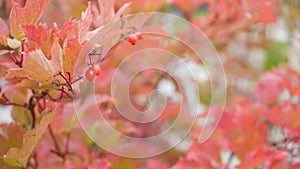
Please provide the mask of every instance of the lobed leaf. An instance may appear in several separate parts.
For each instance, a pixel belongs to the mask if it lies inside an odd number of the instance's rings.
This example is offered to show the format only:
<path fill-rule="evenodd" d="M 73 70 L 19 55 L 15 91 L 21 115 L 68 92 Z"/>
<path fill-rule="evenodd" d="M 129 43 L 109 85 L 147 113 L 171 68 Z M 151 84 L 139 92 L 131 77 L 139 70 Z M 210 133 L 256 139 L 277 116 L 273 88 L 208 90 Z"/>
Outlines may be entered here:
<path fill-rule="evenodd" d="M 59 65 L 57 65 L 56 60 L 60 58 L 53 58 L 50 60 L 48 60 L 41 50 L 37 49 L 39 50 L 32 51 L 26 54 L 26 57 L 23 64 L 23 68 L 10 69 L 7 76 L 5 77 L 8 79 L 12 79 L 18 77 L 24 78 L 27 79 L 41 83 L 41 85 L 45 85 L 50 83 L 54 81 L 56 79 L 54 75 L 61 71 Z"/>
<path fill-rule="evenodd" d="M 19 40 L 23 39 L 25 35 L 26 34 L 22 33 L 21 26 L 27 25 L 30 24 L 34 24 L 39 20 L 41 16 L 43 11 L 48 4 L 50 0 L 27 0 L 25 6 L 23 7 L 18 3 L 13 0 L 12 1 L 12 7 L 9 18 L 10 28 L 10 35 Z"/>
<path fill-rule="evenodd" d="M 49 124 L 51 123 L 55 116 L 57 112 L 51 110 L 47 110 L 43 116 L 41 118 L 40 122 L 34 129 L 27 132 L 23 135 L 23 146 L 20 148 L 11 148 L 6 154 L 4 158 L 4 161 L 8 164 L 12 166 L 24 167 L 25 168 L 31 155 L 39 143 L 43 136 Z"/>

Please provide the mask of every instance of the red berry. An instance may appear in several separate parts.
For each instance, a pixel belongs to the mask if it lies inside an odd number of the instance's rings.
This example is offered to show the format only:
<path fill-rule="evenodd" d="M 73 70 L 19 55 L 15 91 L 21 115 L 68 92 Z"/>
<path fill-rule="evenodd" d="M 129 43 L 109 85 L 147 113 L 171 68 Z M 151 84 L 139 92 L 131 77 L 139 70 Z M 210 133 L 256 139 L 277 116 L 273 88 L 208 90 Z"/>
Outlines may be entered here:
<path fill-rule="evenodd" d="M 92 81 L 94 79 L 95 75 L 95 70 L 92 68 L 90 68 L 86 71 L 85 76 L 88 81 Z"/>
<path fill-rule="evenodd" d="M 139 39 L 137 35 L 135 34 L 130 34 L 127 38 L 128 42 L 132 44 L 133 45 L 137 44 L 136 43 Z"/>
<path fill-rule="evenodd" d="M 138 40 L 141 40 L 142 39 L 142 35 L 141 32 L 137 32 L 135 33 L 138 38 Z"/>
<path fill-rule="evenodd" d="M 99 65 L 94 65 L 93 69 L 94 69 L 96 77 L 97 76 L 99 76 L 100 75 L 102 71 Z"/>

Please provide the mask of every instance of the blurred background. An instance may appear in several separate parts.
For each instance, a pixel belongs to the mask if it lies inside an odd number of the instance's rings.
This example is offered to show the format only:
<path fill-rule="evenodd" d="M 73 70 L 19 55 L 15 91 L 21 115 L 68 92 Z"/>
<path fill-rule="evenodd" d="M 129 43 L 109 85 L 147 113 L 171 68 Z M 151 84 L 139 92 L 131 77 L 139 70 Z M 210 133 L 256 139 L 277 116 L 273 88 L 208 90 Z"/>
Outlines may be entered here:
<path fill-rule="evenodd" d="M 131 0 L 115 0 L 115 12 L 124 4 L 130 2 L 131 4 L 125 12 L 126 14 L 150 11 L 155 11 L 173 14 L 186 19 L 191 22 L 207 35 L 217 50 L 221 57 L 229 83 L 227 104 L 229 105 L 236 98 L 242 96 L 253 96 L 253 87 L 261 75 L 275 67 L 279 68 L 287 66 L 300 71 L 300 45 L 299 41 L 300 35 L 300 1 L 288 0 L 270 0 L 254 2 L 250 0 L 233 0 L 228 2 L 220 0 L 188 0 L 184 1 L 180 0 Z M 41 21 L 50 26 L 56 23 L 60 28 L 65 21 L 75 18 L 79 18 L 82 12 L 86 7 L 88 2 L 83 0 L 52 0 L 43 15 Z M 11 6 L 10 0 L 0 0 L 0 17 L 4 19 L 8 18 Z M 9 114 L 10 107 L 5 107 L 0 118 L 0 122 L 8 122 L 12 121 Z M 20 3 L 25 5 L 25 0 L 15 0 Z M 97 0 L 91 0 L 91 3 L 97 3 Z"/>
<path fill-rule="evenodd" d="M 187 163 L 195 169 L 194 163 L 188 161 L 190 156 L 207 160 L 207 155 L 212 158 L 219 155 L 216 161 L 225 165 L 215 165 L 210 163 L 211 168 L 231 168 L 248 157 L 264 159 L 259 157 L 260 151 L 266 152 L 260 149 L 261 144 L 253 145 L 248 145 L 252 140 L 256 141 L 257 131 L 266 140 L 265 128 L 268 128 L 268 145 L 273 148 L 277 146 L 271 143 L 272 139 L 282 139 L 285 146 L 298 151 L 294 154 L 289 162 L 299 162 L 299 141 L 287 141 L 281 138 L 285 128 L 281 130 L 274 125 L 268 122 L 261 128 L 253 125 L 265 120 L 265 116 L 259 113 L 277 106 L 282 106 L 284 101 L 299 104 L 299 89 L 298 87 L 298 96 L 291 98 L 291 94 L 287 89 L 280 94 L 279 101 L 274 104 L 260 104 L 263 99 L 259 96 L 259 92 L 267 90 L 262 89 L 255 92 L 255 88 L 260 80 L 265 77 L 266 73 L 274 70 L 284 72 L 287 77 L 290 69 L 299 74 L 300 70 L 300 0 L 260 0 L 256 1 L 250 0 L 115 0 L 115 11 L 118 11 L 125 3 L 131 3 L 124 15 L 141 12 L 152 11 L 174 14 L 191 22 L 207 36 L 214 46 L 221 58 L 228 82 L 226 106 L 230 112 L 237 109 L 237 113 L 225 113 L 224 123 L 209 142 L 203 146 L 193 142 L 184 142 L 182 147 L 168 153 L 158 161 L 164 161 L 167 165 L 162 164 L 156 161 L 141 162 L 142 166 L 147 163 L 148 168 L 139 168 L 148 169 L 158 168 L 163 169 L 178 163 L 178 166 L 171 169 L 188 169 L 180 166 Z M 55 23 L 60 29 L 67 20 L 79 18 L 88 5 L 88 0 L 52 0 L 44 12 L 41 21 L 51 27 Z M 122 50 L 117 50 L 114 58 L 105 62 L 103 66 L 103 72 L 104 76 L 97 79 L 98 86 L 96 90 L 101 94 L 108 94 L 110 81 L 106 76 L 112 75 L 113 69 L 121 59 Z M 203 83 L 200 84 L 201 104 L 202 111 L 210 107 L 210 83 L 206 83 L 207 79 L 204 69 L 200 66 L 195 69 Z M 159 88 L 176 101 L 176 87 L 168 78 L 164 78 L 155 87 Z M 133 159 L 122 159 L 112 156 L 110 160 L 114 168 L 138 168 Z M 130 133 L 141 134 L 146 127 L 136 126 L 130 123 L 123 123 L 116 120 L 115 124 L 120 130 L 125 129 L 124 133 Z M 16 115 L 11 116 L 12 106 L 1 107 L 0 123 L 8 123 L 16 120 Z M 0 0 L 0 17 L 7 21 L 11 7 L 11 0 Z M 89 145 L 88 151 L 96 149 L 94 144 L 82 134 L 74 134 L 77 140 L 84 138 L 83 145 Z M 72 110 L 70 105 L 66 105 L 61 118 L 68 124 L 70 113 L 65 112 Z M 242 129 L 248 121 L 254 122 L 246 126 L 249 136 L 242 131 L 226 132 L 228 128 Z M 267 89 L 269 83 L 276 83 L 277 79 L 269 75 L 266 79 Z M 259 106 L 245 102 L 240 103 L 242 98 L 246 98 L 254 102 L 258 100 Z M 57 137 L 64 141 L 66 134 L 57 129 Z M 190 150 L 186 161 L 181 159 L 187 149 Z M 291 80 L 292 85 L 299 86 L 299 80 Z M 198 134 L 196 129 L 191 135 L 192 141 Z M 229 146 L 233 142 L 238 148 L 245 147 L 237 150 Z M 247 114 L 248 110 L 255 113 L 255 118 Z M 26 0 L 14 0 L 24 5 Z M 98 4 L 98 0 L 90 0 L 91 4 Z M 144 94 L 149 92 L 147 88 L 143 85 Z M 238 113 L 246 113 L 245 117 L 240 117 Z M 67 132 L 81 133 L 76 129 Z M 276 93 L 277 85 L 271 85 Z M 170 107 L 171 111 L 176 111 L 177 107 Z M 242 121 L 238 123 L 233 122 L 235 118 Z M 104 105 L 104 109 L 113 107 L 109 105 Z M 296 130 L 294 134 L 298 136 L 300 131 Z M 47 140 L 41 145 L 48 145 Z M 103 154 L 97 154 L 101 159 Z M 93 29 L 98 28 L 95 23 Z M 0 86 L 5 85 L 2 80 Z M 228 133 L 234 134 L 227 137 Z M 293 112 L 299 113 L 299 109 Z M 112 115 L 112 119 L 118 119 Z M 280 169 L 290 165 L 289 163 Z M 126 49 L 130 46 L 125 44 Z M 227 126 L 228 121 L 232 122 Z M 203 150 L 203 154 L 199 155 Z"/>

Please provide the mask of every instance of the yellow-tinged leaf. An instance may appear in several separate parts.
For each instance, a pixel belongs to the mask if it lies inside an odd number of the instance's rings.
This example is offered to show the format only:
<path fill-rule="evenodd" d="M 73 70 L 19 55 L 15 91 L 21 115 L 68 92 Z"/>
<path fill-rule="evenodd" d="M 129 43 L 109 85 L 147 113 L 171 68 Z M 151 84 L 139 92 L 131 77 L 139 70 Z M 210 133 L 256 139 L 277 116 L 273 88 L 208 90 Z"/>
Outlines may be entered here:
<path fill-rule="evenodd" d="M 43 136 L 48 126 L 52 121 L 57 113 L 56 111 L 48 110 L 47 110 L 41 118 L 40 122 L 34 129 L 27 132 L 23 135 L 23 146 L 20 148 L 13 148 L 9 149 L 9 150 L 4 157 L 4 161 L 9 165 L 14 166 L 27 168 L 26 167 L 29 159 L 32 153 L 35 149 L 39 143 Z"/>
<path fill-rule="evenodd" d="M 8 27 L 2 18 L 0 18 L 0 45 L 7 46 L 7 39 L 9 32 Z"/>
<path fill-rule="evenodd" d="M 57 63 L 61 62 L 59 56 L 54 57 L 53 56 L 51 60 L 48 60 L 41 50 L 34 50 L 36 51 L 32 51 L 27 54 L 26 55 L 22 68 L 10 69 L 6 77 L 6 79 L 13 79 L 17 77 L 22 78 L 28 79 L 34 81 L 35 81 L 41 84 L 41 88 L 44 85 L 48 85 L 52 82 L 56 80 L 57 81 L 59 77 L 54 76 L 63 70 L 61 70 L 61 64 Z"/>
<path fill-rule="evenodd" d="M 66 75 L 68 71 L 69 72 L 71 76 L 72 79 L 74 74 L 75 69 L 75 65 L 77 61 L 77 59 L 81 50 L 82 46 L 78 41 L 79 40 L 75 37 L 67 39 L 66 38 L 64 45 L 64 49 L 63 66 L 64 72 Z"/>
<path fill-rule="evenodd" d="M 19 148 L 22 147 L 22 143 L 23 135 L 25 134 L 25 130 L 22 126 L 15 123 L 10 123 L 12 124 L 1 124 L 0 127 L 1 130 L 5 132 L 0 135 L 0 155 L 3 156 L 10 148 L 15 147 Z M 4 136 L 5 134 L 6 136 L 6 137 Z"/>
<path fill-rule="evenodd" d="M 12 0 L 12 7 L 9 18 L 10 28 L 10 34 L 15 38 L 19 40 L 21 40 L 24 38 L 24 34 L 21 30 L 21 26 L 29 24 L 33 24 L 37 22 L 39 20 L 44 9 L 48 4 L 50 0 L 27 0 L 25 6 L 23 7 L 18 3 Z"/>

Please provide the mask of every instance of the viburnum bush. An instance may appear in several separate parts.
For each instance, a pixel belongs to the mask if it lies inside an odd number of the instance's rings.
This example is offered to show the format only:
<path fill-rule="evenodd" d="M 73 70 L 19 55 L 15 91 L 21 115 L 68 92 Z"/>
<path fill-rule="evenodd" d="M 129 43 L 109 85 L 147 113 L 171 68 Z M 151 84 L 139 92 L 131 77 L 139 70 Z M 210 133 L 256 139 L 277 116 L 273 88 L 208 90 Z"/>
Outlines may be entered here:
<path fill-rule="evenodd" d="M 0 124 L 0 169 L 17 168 L 51 168 L 82 169 L 86 168 L 105 169 L 225 169 L 231 168 L 244 169 L 300 169 L 300 71 L 300 57 L 297 48 L 298 41 L 297 36 L 299 25 L 299 2 L 284 0 L 184 0 L 150 0 L 93 0 L 89 1 L 37 0 L 2 0 L 0 4 L 0 68 L 1 85 L 0 92 L 0 105 L 9 106 L 13 122 Z M 94 143 L 82 129 L 75 112 L 74 102 L 77 90 L 87 90 L 81 88 L 80 83 L 95 82 L 95 96 L 103 101 L 97 105 L 90 105 L 85 111 L 91 111 L 93 106 L 98 107 L 109 123 L 120 132 L 126 135 L 145 138 L 158 134 L 155 126 L 140 125 L 126 120 L 118 114 L 111 97 L 111 85 L 112 77 L 118 65 L 127 54 L 141 46 L 161 47 L 165 43 L 157 42 L 156 35 L 143 33 L 135 25 L 143 24 L 148 18 L 140 18 L 134 23 L 128 23 L 128 32 L 122 32 L 120 27 L 105 27 L 132 13 L 155 11 L 175 14 L 194 24 L 210 39 L 220 55 L 227 78 L 227 98 L 221 121 L 211 137 L 205 143 L 200 143 L 198 139 L 203 127 L 213 125 L 209 123 L 201 123 L 202 118 L 208 115 L 208 110 L 212 108 L 223 109 L 216 105 L 210 105 L 209 83 L 201 84 L 200 91 L 201 104 L 205 110 L 199 116 L 184 144 L 155 157 L 136 159 L 120 157 L 106 151 Z M 131 93 L 147 96 L 153 90 L 160 87 L 162 81 L 172 81 L 170 77 L 161 74 L 145 71 L 136 83 L 132 82 Z M 172 122 L 180 109 L 178 102 L 170 102 L 157 123 Z M 86 46 L 91 43 L 91 39 L 96 39 L 100 44 L 96 50 L 87 50 Z M 109 47 L 100 46 L 114 40 L 111 35 L 119 35 L 118 43 Z M 137 109 L 146 110 L 148 105 L 132 100 Z M 180 53 L 180 49 L 175 45 L 170 50 Z M 86 117 L 88 121 L 95 117 Z M 278 27 L 284 27 L 284 32 Z"/>

